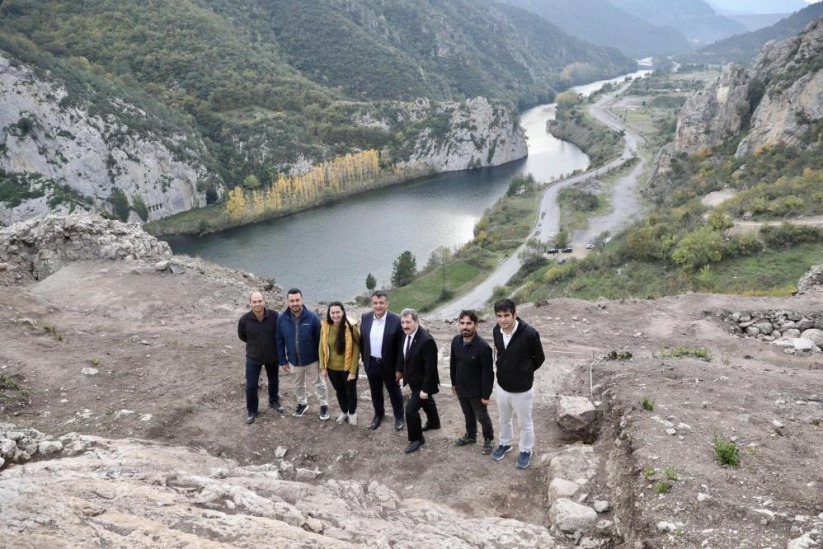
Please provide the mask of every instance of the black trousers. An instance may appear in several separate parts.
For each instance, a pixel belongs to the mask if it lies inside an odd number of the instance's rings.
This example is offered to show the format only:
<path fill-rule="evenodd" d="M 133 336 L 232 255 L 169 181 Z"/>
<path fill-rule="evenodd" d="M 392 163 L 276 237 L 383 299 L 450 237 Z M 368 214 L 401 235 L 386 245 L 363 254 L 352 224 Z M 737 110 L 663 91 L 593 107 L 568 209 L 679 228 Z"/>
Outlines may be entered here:
<path fill-rule="evenodd" d="M 487 405 L 481 404 L 481 397 L 461 397 L 458 399 L 464 415 L 466 427 L 466 434 L 471 438 L 477 438 L 477 421 L 481 424 L 483 436 L 486 439 L 494 437 L 493 430 L 493 425 L 487 410 Z"/>
<path fill-rule="evenodd" d="M 405 411 L 405 415 L 408 432 L 408 440 L 412 442 L 417 440 L 424 441 L 422 429 L 422 423 L 419 411 L 422 408 L 426 414 L 428 425 L 433 428 L 440 428 L 440 420 L 433 395 L 430 394 L 427 399 L 420 399 L 420 390 L 412 390 L 411 395 L 406 405 Z"/>
<path fill-rule="evenodd" d="M 357 391 L 356 387 L 357 379 L 350 381 L 347 380 L 349 372 L 326 369 L 328 377 L 335 391 L 338 403 L 342 411 L 348 414 L 352 414 L 356 413 L 357 403 Z"/>
<path fill-rule="evenodd" d="M 246 362 L 246 396 L 247 410 L 249 415 L 257 415 L 259 403 L 258 397 L 259 381 L 261 370 L 265 367 L 268 383 L 268 399 L 270 405 L 279 402 L 279 366 L 276 364 L 258 364 L 251 362 Z"/>
<path fill-rule="evenodd" d="M 399 383 L 396 379 L 395 371 L 391 368 L 387 368 L 385 363 L 381 360 L 370 357 L 370 364 L 366 369 L 375 416 L 381 417 L 385 415 L 384 398 L 384 386 L 388 393 L 393 412 L 396 419 L 403 419 L 403 398 Z"/>

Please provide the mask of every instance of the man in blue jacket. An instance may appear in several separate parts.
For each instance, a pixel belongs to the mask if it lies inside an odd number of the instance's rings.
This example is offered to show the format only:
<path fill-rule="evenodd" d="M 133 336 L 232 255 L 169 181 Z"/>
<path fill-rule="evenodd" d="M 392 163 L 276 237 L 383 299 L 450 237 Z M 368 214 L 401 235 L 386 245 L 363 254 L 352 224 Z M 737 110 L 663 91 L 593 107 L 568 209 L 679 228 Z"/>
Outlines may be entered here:
<path fill-rule="evenodd" d="M 534 432 L 532 416 L 532 410 L 534 398 L 534 373 L 546 360 L 538 332 L 517 316 L 515 305 L 511 299 L 503 299 L 495 303 L 494 308 L 497 324 L 493 329 L 493 337 L 496 354 L 497 377 L 496 396 L 500 426 L 499 444 L 490 457 L 499 462 L 512 448 L 513 430 L 512 415 L 517 415 L 520 431 L 519 449 L 520 453 L 516 463 L 517 468 L 524 469 L 530 465 L 534 442 Z"/>
<path fill-rule="evenodd" d="M 319 370 L 319 347 L 321 322 L 318 316 L 304 306 L 301 290 L 294 288 L 287 292 L 288 309 L 281 314 L 277 323 L 277 347 L 280 364 L 286 372 L 294 372 L 294 387 L 298 404 L 293 416 L 302 417 L 308 408 L 306 381 L 307 376 L 311 377 L 317 399 L 320 405 L 320 420 L 329 420 L 327 386 Z"/>

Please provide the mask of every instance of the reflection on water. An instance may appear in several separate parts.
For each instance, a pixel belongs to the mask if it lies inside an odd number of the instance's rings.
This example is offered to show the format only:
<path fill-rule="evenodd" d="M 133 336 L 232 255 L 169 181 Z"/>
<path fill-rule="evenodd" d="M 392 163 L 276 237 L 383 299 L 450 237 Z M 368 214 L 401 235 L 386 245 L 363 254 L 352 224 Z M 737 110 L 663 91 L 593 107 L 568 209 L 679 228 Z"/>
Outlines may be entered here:
<path fill-rule="evenodd" d="M 531 173 L 540 181 L 548 181 L 588 166 L 588 157 L 575 146 L 558 140 L 546 133 L 545 123 L 555 113 L 552 106 L 540 106 L 520 114 L 529 142 L 529 158 L 505 166 L 438 175 L 408 184 L 375 191 L 287 217 L 201 237 L 169 237 L 174 252 L 200 256 L 226 266 L 273 278 L 284 288 L 301 287 L 308 303 L 350 298 L 365 291 L 365 278 L 371 272 L 378 281 L 378 287 L 389 286 L 393 261 L 406 249 L 416 256 L 419 269 L 424 266 L 433 250 L 441 245 L 455 247 L 472 239 L 473 227 L 485 209 L 499 199 L 506 191 L 510 178 L 516 173 Z"/>

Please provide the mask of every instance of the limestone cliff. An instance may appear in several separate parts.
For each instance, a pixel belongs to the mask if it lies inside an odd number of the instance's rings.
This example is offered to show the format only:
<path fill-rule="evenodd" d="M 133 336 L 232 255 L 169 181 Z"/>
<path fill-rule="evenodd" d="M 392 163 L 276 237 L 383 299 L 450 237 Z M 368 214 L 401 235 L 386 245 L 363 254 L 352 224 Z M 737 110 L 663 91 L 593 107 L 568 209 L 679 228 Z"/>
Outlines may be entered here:
<path fill-rule="evenodd" d="M 422 99 L 408 105 L 406 116 L 412 120 L 426 119 L 426 125 L 416 134 L 410 137 L 410 150 L 406 159 L 400 162 L 400 166 L 427 166 L 435 172 L 444 172 L 499 165 L 523 158 L 528 154 L 527 144 L 524 131 L 511 111 L 482 97 L 478 97 L 462 102 L 445 102 L 437 103 Z"/>
<path fill-rule="evenodd" d="M 742 156 L 754 153 L 760 146 L 782 144 L 805 147 L 814 133 L 813 128 L 823 120 L 823 20 L 817 20 L 798 36 L 779 42 L 771 42 L 765 45 L 752 67 L 747 69 L 737 65 L 728 65 L 718 80 L 711 87 L 690 97 L 682 109 L 677 128 L 675 148 L 678 153 L 694 154 L 704 149 L 712 149 L 730 139 L 743 136 L 735 155 Z"/>
<path fill-rule="evenodd" d="M 151 220 L 205 205 L 206 198 L 203 184 L 208 175 L 202 159 L 207 155 L 203 142 L 186 135 L 155 135 L 145 130 L 138 132 L 124 122 L 125 117 L 92 114 L 89 109 L 70 105 L 65 100 L 67 92 L 59 83 L 45 80 L 25 66 L 0 55 L 0 191 L 0 224 L 7 224 L 47 213 L 98 207 L 112 212 L 112 193 L 121 194 L 133 209 L 128 215 L 129 221 L 140 221 L 139 210 Z M 125 114 L 132 120 L 146 120 L 149 115 L 132 105 L 120 101 L 112 106 L 114 111 Z"/>

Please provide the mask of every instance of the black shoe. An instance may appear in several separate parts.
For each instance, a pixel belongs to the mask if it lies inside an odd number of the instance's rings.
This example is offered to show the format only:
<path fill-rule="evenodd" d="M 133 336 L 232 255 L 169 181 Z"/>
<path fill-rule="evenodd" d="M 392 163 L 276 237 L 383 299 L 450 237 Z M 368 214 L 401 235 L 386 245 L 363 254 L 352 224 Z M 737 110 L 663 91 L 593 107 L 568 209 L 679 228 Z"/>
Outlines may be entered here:
<path fill-rule="evenodd" d="M 246 424 L 252 424 L 255 422 L 257 415 L 258 414 L 252 414 L 248 415 L 245 421 Z"/>
<path fill-rule="evenodd" d="M 409 443 L 408 447 L 403 451 L 407 454 L 413 453 L 414 452 L 418 450 L 424 445 L 425 441 L 423 440 L 417 440 Z"/>
<path fill-rule="evenodd" d="M 404 420 L 398 417 L 395 421 L 395 429 L 396 431 L 400 431 L 404 428 L 405 424 L 404 425 Z"/>
<path fill-rule="evenodd" d="M 434 425 L 430 425 L 428 421 L 427 423 L 422 426 L 422 431 L 425 432 L 431 430 L 437 430 L 441 428 L 440 424 Z"/>
<path fill-rule="evenodd" d="M 274 402 L 269 404 L 269 408 L 273 410 L 274 410 L 280 414 L 284 414 L 284 409 L 282 405 L 278 402 L 280 401 L 276 401 Z"/>
<path fill-rule="evenodd" d="M 375 416 L 371 422 L 370 427 L 368 427 L 372 430 L 376 430 L 381 424 L 383 419 L 383 416 Z"/>

